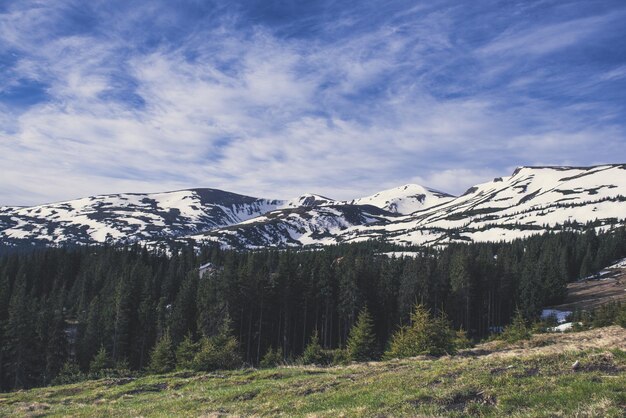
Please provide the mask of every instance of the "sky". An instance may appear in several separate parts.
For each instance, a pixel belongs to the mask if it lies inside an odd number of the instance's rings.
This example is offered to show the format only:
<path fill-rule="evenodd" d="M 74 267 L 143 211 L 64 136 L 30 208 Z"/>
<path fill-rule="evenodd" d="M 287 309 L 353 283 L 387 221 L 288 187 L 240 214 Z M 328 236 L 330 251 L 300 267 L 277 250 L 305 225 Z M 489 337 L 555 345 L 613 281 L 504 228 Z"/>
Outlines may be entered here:
<path fill-rule="evenodd" d="M 354 198 L 411 182 L 455 194 L 463 193 L 469 186 L 507 175 L 521 165 L 589 165 L 626 162 L 626 1 L 621 0 L 575 1 L 448 1 L 358 0 L 327 1 L 231 0 L 227 1 L 91 0 L 5 0 L 0 3 L 0 205 L 31 205 L 105 193 L 165 191 L 195 187 L 211 187 L 259 197 L 288 198 L 311 192 L 338 199 Z"/>

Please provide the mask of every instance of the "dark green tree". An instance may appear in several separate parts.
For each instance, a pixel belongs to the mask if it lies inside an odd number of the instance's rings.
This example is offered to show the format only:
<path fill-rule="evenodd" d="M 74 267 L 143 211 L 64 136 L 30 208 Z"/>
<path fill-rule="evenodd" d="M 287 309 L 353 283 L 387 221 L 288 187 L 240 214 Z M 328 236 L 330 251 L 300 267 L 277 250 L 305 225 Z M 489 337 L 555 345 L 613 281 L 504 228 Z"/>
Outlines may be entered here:
<path fill-rule="evenodd" d="M 356 324 L 351 329 L 347 344 L 347 348 L 348 358 L 353 361 L 368 361 L 376 359 L 378 355 L 378 350 L 376 337 L 374 331 L 373 321 L 366 307 L 359 313 Z"/>

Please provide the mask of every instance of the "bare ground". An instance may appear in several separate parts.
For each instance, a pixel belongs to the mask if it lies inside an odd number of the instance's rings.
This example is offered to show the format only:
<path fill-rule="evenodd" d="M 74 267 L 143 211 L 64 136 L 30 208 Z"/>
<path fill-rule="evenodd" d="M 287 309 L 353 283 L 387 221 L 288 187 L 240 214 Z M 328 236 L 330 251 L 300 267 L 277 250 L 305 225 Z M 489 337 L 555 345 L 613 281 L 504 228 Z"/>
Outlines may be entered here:
<path fill-rule="evenodd" d="M 569 284 L 566 300 L 561 304 L 550 308 L 562 311 L 587 310 L 591 310 L 601 305 L 614 301 L 626 301 L 626 269 L 611 269 L 606 271 L 597 279 L 583 280 Z"/>
<path fill-rule="evenodd" d="M 521 356 L 554 354 L 563 352 L 580 351 L 590 349 L 615 349 L 626 350 L 626 329 L 619 326 L 611 326 L 574 333 L 564 333 L 534 334 L 530 340 L 508 345 L 501 341 L 494 341 L 478 345 L 471 349 L 460 351 L 459 356 L 502 358 Z"/>

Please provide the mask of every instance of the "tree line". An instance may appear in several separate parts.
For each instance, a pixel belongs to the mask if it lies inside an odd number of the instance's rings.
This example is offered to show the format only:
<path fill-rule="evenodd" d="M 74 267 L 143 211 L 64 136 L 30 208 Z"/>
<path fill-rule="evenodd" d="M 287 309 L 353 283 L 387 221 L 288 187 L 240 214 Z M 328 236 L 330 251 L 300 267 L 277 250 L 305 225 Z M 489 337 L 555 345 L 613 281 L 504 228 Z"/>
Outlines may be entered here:
<path fill-rule="evenodd" d="M 562 301 L 567 282 L 590 275 L 626 254 L 626 232 L 623 227 L 597 235 L 591 227 L 586 233 L 550 233 L 508 243 L 454 244 L 442 249 L 397 247 L 377 241 L 302 250 L 229 251 L 210 245 L 199 250 L 186 246 L 165 252 L 143 248 L 87 247 L 14 252 L 0 257 L 0 388 L 7 390 L 51 384 L 67 366 L 87 374 L 98 357 L 109 366 L 132 370 L 148 370 L 158 341 L 175 351 L 187 345 L 189 366 L 199 352 L 205 352 L 205 363 L 233 354 L 218 352 L 222 346 L 236 340 L 236 356 L 230 360 L 258 366 L 268 353 L 289 360 L 303 356 L 313 339 L 323 351 L 349 347 L 350 337 L 361 311 L 367 310 L 375 344 L 381 353 L 392 346 L 399 331 L 415 323 L 416 304 L 435 318 L 444 317 L 453 331 L 463 330 L 472 338 L 481 338 L 508 324 L 517 309 L 526 320 L 537 316 L 544 306 Z M 389 251 L 412 251 L 413 257 L 389 257 Z M 200 276 L 198 266 L 207 265 L 205 274 Z"/>

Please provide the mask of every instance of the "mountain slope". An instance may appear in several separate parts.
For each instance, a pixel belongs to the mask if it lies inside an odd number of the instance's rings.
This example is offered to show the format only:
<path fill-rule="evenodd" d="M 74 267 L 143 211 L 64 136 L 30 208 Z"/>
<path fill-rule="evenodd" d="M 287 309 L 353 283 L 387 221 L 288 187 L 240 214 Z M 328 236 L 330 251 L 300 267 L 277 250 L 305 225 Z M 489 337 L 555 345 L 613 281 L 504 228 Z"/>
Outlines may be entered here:
<path fill-rule="evenodd" d="M 417 211 L 429 208 L 454 199 L 454 196 L 415 184 L 408 184 L 398 187 L 383 191 L 370 196 L 353 200 L 346 204 L 359 205 L 372 205 L 393 213 L 402 214 L 410 214 Z"/>
<path fill-rule="evenodd" d="M 290 247 L 381 239 L 394 243 L 412 245 L 444 245 L 452 242 L 512 240 L 552 230 L 560 230 L 592 222 L 598 227 L 621 224 L 626 220 L 626 164 L 615 164 L 590 167 L 521 167 L 511 175 L 472 187 L 463 196 L 455 197 L 417 185 L 407 185 L 349 201 L 336 201 L 319 195 L 307 194 L 291 200 L 261 199 L 213 189 L 194 189 L 152 194 L 124 194 L 106 195 L 25 208 L 15 207 L 0 207 L 0 242 L 4 244 L 40 243 L 48 245 L 71 244 L 144 242 L 153 244 L 163 240 L 175 238 L 200 242 L 215 242 L 235 248 Z"/>
<path fill-rule="evenodd" d="M 238 232 L 218 230 L 211 232 L 211 239 L 234 247 L 265 246 L 325 245 L 335 243 L 381 239 L 399 244 L 414 245 L 442 245 L 454 242 L 479 241 L 508 241 L 556 229 L 561 230 L 564 224 L 596 222 L 600 225 L 623 224 L 626 217 L 626 165 L 605 165 L 593 167 L 523 167 L 516 170 L 511 176 L 497 179 L 471 188 L 463 195 L 456 198 L 440 197 L 438 203 L 408 215 L 390 212 L 378 214 L 376 222 L 356 223 L 319 238 L 310 234 L 301 239 L 294 237 L 288 243 L 278 234 L 269 234 L 262 220 L 247 224 Z M 390 209 L 390 200 L 385 196 L 379 199 L 371 198 L 357 199 L 351 202 L 374 202 L 386 209 Z M 297 221 L 301 228 L 315 230 L 316 217 L 304 216 Z M 250 237 L 263 237 L 258 242 Z M 289 219 L 293 224 L 296 214 Z M 205 237 L 194 237 L 202 242 Z"/>
<path fill-rule="evenodd" d="M 214 189 L 192 189 L 164 193 L 144 194 L 121 194 L 103 195 L 63 202 L 24 208 L 6 207 L 0 208 L 0 239 L 4 242 L 16 242 L 27 240 L 38 243 L 49 244 L 75 243 L 84 244 L 100 242 L 128 242 L 175 237 L 233 224 L 255 217 L 282 206 L 285 202 L 276 200 L 259 199 Z"/>

